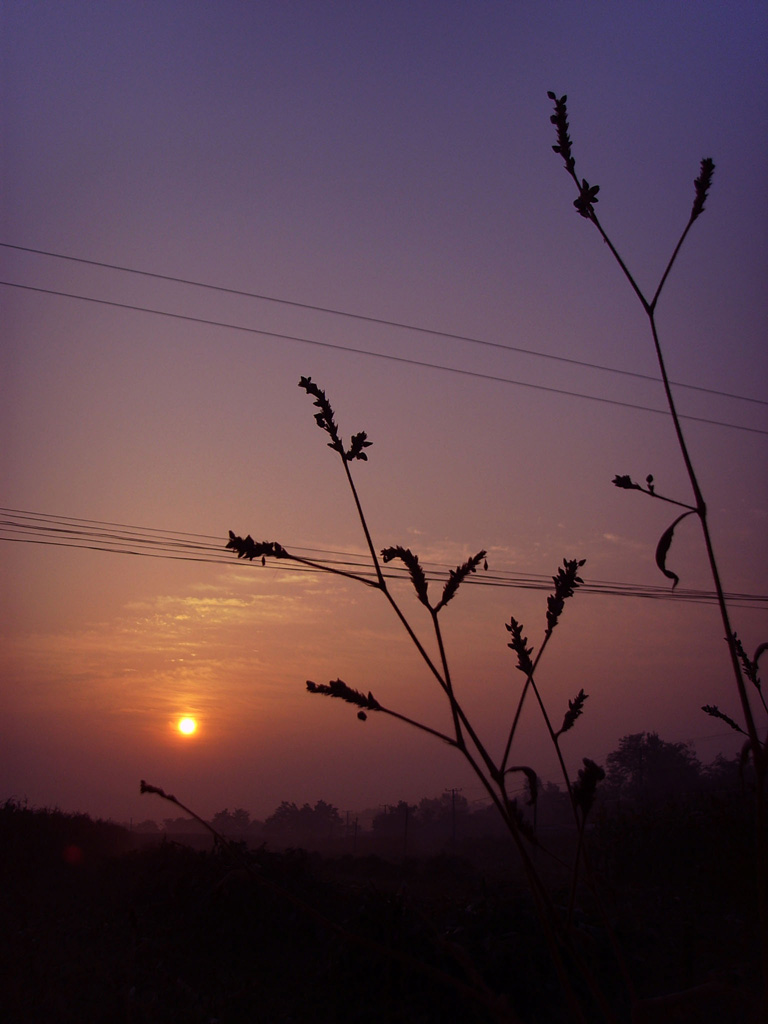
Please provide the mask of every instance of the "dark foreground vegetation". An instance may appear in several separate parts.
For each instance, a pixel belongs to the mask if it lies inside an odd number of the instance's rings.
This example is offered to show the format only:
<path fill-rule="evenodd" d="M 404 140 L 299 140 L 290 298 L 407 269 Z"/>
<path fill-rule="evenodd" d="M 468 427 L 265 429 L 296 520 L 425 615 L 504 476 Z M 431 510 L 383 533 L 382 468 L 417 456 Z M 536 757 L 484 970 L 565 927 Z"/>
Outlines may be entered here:
<path fill-rule="evenodd" d="M 248 849 L 235 843 L 200 852 L 166 838 L 137 849 L 136 836 L 113 824 L 7 802 L 0 812 L 3 992 L 1 1017 L 10 1024 L 125 1021 L 137 1024 L 275 1022 L 480 1022 L 502 1020 L 557 1024 L 571 1019 L 510 840 L 476 839 L 458 853 L 388 860 L 373 856 L 324 856 L 299 850 Z M 665 800 L 627 801 L 598 813 L 588 839 L 609 921 L 624 948 L 638 993 L 655 996 L 700 987 L 674 1016 L 667 1007 L 646 1019 L 707 1022 L 758 1021 L 759 966 L 755 958 L 757 922 L 749 794 L 733 789 Z M 579 891 L 570 927 L 622 1021 L 630 1018 L 604 926 L 589 892 Z M 536 859 L 566 917 L 570 878 L 551 854 L 539 849 Z M 549 850 L 563 852 L 570 838 L 566 829 L 541 838 Z"/>

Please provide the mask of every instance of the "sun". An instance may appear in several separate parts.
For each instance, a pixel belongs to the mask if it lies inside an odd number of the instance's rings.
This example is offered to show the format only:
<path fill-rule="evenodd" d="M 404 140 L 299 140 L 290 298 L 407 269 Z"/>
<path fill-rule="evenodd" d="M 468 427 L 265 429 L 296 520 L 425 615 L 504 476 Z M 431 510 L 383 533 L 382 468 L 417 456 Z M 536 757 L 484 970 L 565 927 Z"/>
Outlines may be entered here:
<path fill-rule="evenodd" d="M 196 732 L 197 728 L 197 723 L 195 719 L 190 717 L 185 717 L 180 719 L 177 726 L 179 731 L 186 736 L 190 736 Z"/>

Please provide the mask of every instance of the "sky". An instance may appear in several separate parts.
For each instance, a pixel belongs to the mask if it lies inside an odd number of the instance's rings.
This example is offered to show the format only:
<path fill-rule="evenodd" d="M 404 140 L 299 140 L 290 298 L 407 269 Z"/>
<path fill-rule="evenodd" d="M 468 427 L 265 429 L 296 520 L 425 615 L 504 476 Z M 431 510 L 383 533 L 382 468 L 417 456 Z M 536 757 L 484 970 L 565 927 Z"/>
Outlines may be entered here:
<path fill-rule="evenodd" d="M 705 497 L 725 590 L 734 595 L 733 624 L 749 652 L 768 639 L 768 347 L 768 192 L 768 11 L 762 3 L 328 2 L 3 3 L 0 16 L 2 127 L 0 422 L 0 797 L 127 821 L 170 816 L 168 806 L 138 791 L 143 778 L 206 815 L 240 806 L 263 818 L 283 801 L 332 803 L 344 812 L 461 789 L 471 803 L 485 792 L 454 750 L 409 726 L 307 692 L 305 682 L 337 679 L 440 731 L 451 726 L 443 697 L 383 595 L 352 579 L 239 561 L 224 548 L 230 530 L 313 556 L 362 562 L 366 545 L 342 468 L 297 381 L 307 375 L 326 390 L 345 438 L 364 429 L 373 445 L 352 469 L 376 549 L 401 544 L 442 575 L 483 548 L 490 566 L 472 584 L 548 581 L 565 558 L 583 558 L 585 587 L 567 605 L 536 678 L 555 723 L 581 687 L 590 695 L 583 716 L 562 742 L 569 769 L 604 758 L 627 733 L 656 730 L 667 742 L 691 742 L 703 762 L 738 750 L 738 736 L 699 710 L 705 702 L 740 717 L 720 620 L 714 604 L 684 598 L 712 588 L 697 522 L 680 523 L 667 562 L 681 577 L 676 599 L 648 599 L 670 589 L 653 562 L 657 541 L 677 513 L 675 506 L 611 486 L 614 475 L 654 476 L 658 492 L 688 503 L 692 492 L 667 414 L 646 315 L 595 229 L 573 209 L 574 187 L 556 153 L 548 90 L 567 97 L 577 174 L 600 186 L 597 215 L 643 289 L 651 296 L 688 217 L 701 158 L 715 159 L 714 186 L 658 302 L 658 328 L 687 440 Z M 522 685 L 504 627 L 514 615 L 537 650 L 545 627 L 547 588 L 466 584 L 440 615 L 456 691 L 489 750 L 499 757 Z M 515 761 L 559 780 L 541 718 L 528 702 L 515 743 Z M 431 653 L 430 621 L 406 580 L 392 581 L 392 593 Z M 147 556 L 147 538 L 181 542 L 176 558 Z M 110 523 L 132 528 L 124 555 Z M 183 715 L 199 721 L 189 738 L 175 727 Z"/>

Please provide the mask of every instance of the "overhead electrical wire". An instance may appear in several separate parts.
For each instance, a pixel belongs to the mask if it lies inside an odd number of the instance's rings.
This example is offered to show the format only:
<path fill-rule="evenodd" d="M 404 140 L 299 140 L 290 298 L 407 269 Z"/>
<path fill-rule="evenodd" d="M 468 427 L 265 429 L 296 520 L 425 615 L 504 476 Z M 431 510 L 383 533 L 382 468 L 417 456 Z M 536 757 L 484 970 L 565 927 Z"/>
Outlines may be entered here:
<path fill-rule="evenodd" d="M 32 292 L 73 299 L 99 305 L 160 316 L 172 319 L 325 348 L 424 368 L 437 370 L 574 398 L 667 416 L 671 415 L 669 410 L 657 408 L 605 397 L 586 394 L 565 389 L 522 381 L 496 375 L 391 354 L 372 351 L 347 345 L 270 331 L 133 304 L 98 298 L 60 290 L 0 280 L 0 285 Z M 686 414 L 678 414 L 681 419 L 768 436 L 768 429 L 764 429 Z"/>
<path fill-rule="evenodd" d="M 228 552 L 223 538 L 209 535 L 136 526 L 126 524 L 0 507 L 0 541 L 61 547 L 128 555 L 229 565 L 246 564 L 261 568 L 261 562 L 249 563 L 238 562 L 232 553 Z M 317 564 L 317 568 L 283 559 L 270 559 L 266 564 L 272 569 L 288 572 L 320 573 L 327 569 L 339 569 L 369 579 L 376 579 L 371 560 L 360 554 L 319 548 L 295 547 L 292 552 Z M 630 597 L 714 605 L 717 597 L 713 592 L 681 588 L 672 591 L 665 587 L 596 580 L 588 580 L 582 589 L 585 593 L 616 597 Z M 468 585 L 537 590 L 551 590 L 553 577 L 547 575 L 489 570 L 467 578 Z M 725 595 L 734 607 L 768 607 L 768 595 L 732 594 Z M 453 566 L 430 561 L 422 563 L 428 580 L 445 582 Z M 391 563 L 384 568 L 384 574 L 388 579 L 408 581 L 408 570 Z"/>
<path fill-rule="evenodd" d="M 265 294 L 156 272 L 0 241 L 0 247 L 27 253 L 148 278 L 271 303 L 275 304 L 359 321 L 506 351 L 657 383 L 661 383 L 661 379 L 655 376 L 502 343 L 446 331 L 320 305 L 281 298 Z M 768 401 L 676 381 L 669 381 L 673 386 L 732 399 L 768 406 Z"/>

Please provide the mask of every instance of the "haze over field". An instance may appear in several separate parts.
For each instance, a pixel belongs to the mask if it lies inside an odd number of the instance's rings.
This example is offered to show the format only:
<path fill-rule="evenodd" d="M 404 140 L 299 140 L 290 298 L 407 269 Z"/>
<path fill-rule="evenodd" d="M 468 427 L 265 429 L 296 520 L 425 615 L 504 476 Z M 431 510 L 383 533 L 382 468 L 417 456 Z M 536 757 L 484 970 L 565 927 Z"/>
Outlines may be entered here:
<path fill-rule="evenodd" d="M 239 561 L 223 549 L 230 529 L 316 556 L 360 560 L 366 548 L 341 469 L 297 381 L 308 375 L 328 392 L 344 437 L 365 429 L 373 445 L 353 468 L 377 548 L 401 544 L 444 573 L 483 548 L 490 566 L 443 613 L 456 687 L 491 749 L 502 748 L 521 682 L 504 626 L 514 614 L 537 648 L 543 633 L 547 591 L 508 584 L 546 582 L 565 558 L 584 558 L 585 589 L 569 603 L 537 677 L 557 720 L 582 686 L 590 700 L 564 745 L 571 766 L 607 755 L 627 732 L 656 731 L 667 741 L 692 741 L 703 762 L 738 749 L 738 736 L 699 710 L 706 702 L 739 717 L 717 608 L 683 593 L 711 589 L 697 523 L 680 524 L 668 559 L 682 579 L 675 601 L 636 596 L 637 588 L 669 588 L 653 562 L 657 541 L 676 514 L 669 505 L 611 486 L 614 475 L 654 476 L 659 492 L 690 502 L 690 487 L 664 404 L 645 315 L 595 229 L 573 210 L 574 188 L 556 154 L 548 89 L 567 96 L 577 170 L 600 188 L 598 215 L 645 290 L 652 294 L 688 216 L 701 158 L 715 159 L 714 187 L 659 301 L 659 327 L 729 592 L 764 599 L 735 601 L 733 620 L 748 652 L 768 638 L 768 437 L 766 348 L 768 225 L 768 11 L 758 4 L 229 3 L 96 4 L 64 1 L 54 5 L 4 4 L 0 26 L 4 195 L 0 231 L 3 317 L 0 572 L 0 796 L 122 819 L 165 816 L 167 809 L 138 792 L 143 777 L 209 816 L 227 805 L 267 816 L 282 799 L 357 808 L 461 789 L 470 802 L 484 794 L 452 751 L 376 714 L 361 724 L 353 707 L 307 694 L 304 681 L 336 678 L 440 729 L 450 722 L 436 688 L 382 596 L 349 580 Z M 516 757 L 556 781 L 556 769 L 531 702 Z M 394 588 L 404 610 L 428 637 L 426 617 L 405 580 Z M 176 727 L 185 716 L 198 723 L 187 735 Z M 631 595 L 595 583 L 633 584 Z"/>

